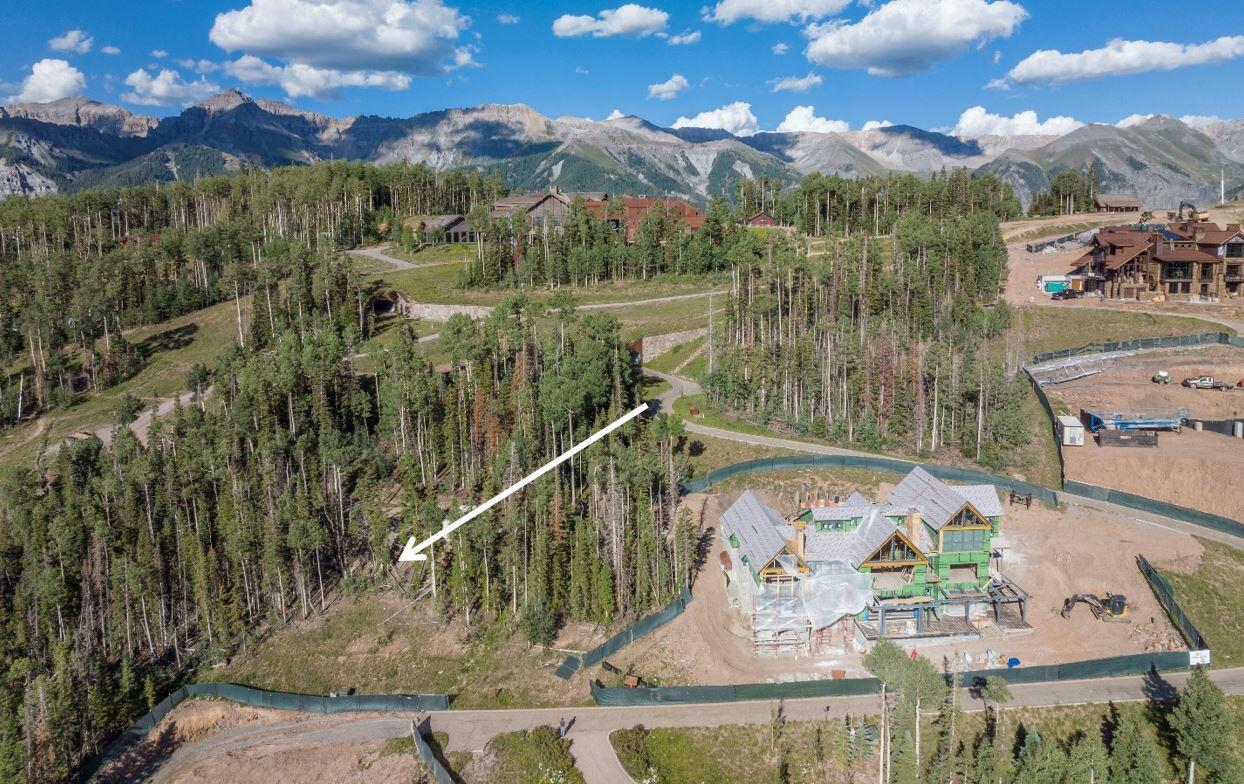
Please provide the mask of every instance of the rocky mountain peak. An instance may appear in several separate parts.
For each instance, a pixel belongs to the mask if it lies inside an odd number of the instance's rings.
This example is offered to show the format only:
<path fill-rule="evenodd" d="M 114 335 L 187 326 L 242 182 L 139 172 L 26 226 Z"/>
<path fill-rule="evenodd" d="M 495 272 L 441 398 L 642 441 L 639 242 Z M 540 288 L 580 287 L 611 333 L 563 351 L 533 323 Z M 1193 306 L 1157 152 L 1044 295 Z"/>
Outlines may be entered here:
<path fill-rule="evenodd" d="M 256 103 L 248 96 L 235 88 L 229 88 L 218 93 L 196 105 L 211 114 L 221 113 L 233 110 L 242 105 Z"/>
<path fill-rule="evenodd" d="M 7 117 L 24 118 L 57 125 L 64 125 L 88 128 L 107 134 L 118 136 L 144 136 L 160 123 L 156 118 L 134 114 L 122 107 L 103 103 L 81 96 L 76 96 L 45 103 L 21 103 L 0 107 L 0 118 Z"/>

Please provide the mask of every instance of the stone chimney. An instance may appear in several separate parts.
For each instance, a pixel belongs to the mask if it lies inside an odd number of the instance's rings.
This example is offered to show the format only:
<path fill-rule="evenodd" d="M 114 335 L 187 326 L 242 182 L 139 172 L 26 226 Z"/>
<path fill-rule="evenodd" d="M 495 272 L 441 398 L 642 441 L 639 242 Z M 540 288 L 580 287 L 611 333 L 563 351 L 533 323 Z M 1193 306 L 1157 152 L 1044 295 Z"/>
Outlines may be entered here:
<path fill-rule="evenodd" d="M 797 529 L 795 533 L 795 550 L 800 559 L 805 559 L 806 537 L 806 532 L 802 529 Z"/>
<path fill-rule="evenodd" d="M 920 539 L 919 533 L 922 522 L 922 517 L 920 512 L 915 509 L 909 509 L 905 517 L 906 529 L 906 535 L 913 545 L 919 546 Z"/>

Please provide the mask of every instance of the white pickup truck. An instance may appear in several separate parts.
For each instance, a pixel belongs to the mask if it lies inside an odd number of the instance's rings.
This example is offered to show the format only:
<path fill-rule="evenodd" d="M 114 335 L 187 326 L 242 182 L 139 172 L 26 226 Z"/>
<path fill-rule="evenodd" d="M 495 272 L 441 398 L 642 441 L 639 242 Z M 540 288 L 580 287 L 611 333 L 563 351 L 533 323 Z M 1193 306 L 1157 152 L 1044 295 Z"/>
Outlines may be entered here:
<path fill-rule="evenodd" d="M 1223 381 L 1218 380 L 1211 376 L 1202 376 L 1186 378 L 1182 381 L 1182 385 L 1186 387 L 1200 389 L 1210 389 L 1227 390 L 1236 389 L 1236 386 Z"/>

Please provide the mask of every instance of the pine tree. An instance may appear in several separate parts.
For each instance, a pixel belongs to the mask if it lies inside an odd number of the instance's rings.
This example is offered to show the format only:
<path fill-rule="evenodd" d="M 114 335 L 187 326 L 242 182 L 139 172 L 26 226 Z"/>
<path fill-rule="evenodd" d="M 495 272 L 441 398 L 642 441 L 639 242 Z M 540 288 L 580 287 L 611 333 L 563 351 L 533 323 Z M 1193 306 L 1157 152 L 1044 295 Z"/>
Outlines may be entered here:
<path fill-rule="evenodd" d="M 1161 784 L 1162 774 L 1157 743 L 1151 731 L 1138 716 L 1128 713 L 1123 716 L 1114 738 L 1110 754 L 1109 770 L 1111 784 Z"/>
<path fill-rule="evenodd" d="M 1227 710 L 1224 693 L 1209 677 L 1201 666 L 1192 671 L 1174 709 L 1169 714 L 1169 724 L 1175 738 L 1176 751 L 1187 765 L 1187 784 L 1194 784 L 1199 779 L 1208 782 L 1234 781 L 1239 773 L 1238 762 L 1231 752 L 1234 745 L 1234 719 Z"/>
<path fill-rule="evenodd" d="M 1066 771 L 1066 755 L 1057 743 L 1045 741 L 1037 731 L 1033 730 L 1026 735 L 1017 758 L 1014 771 L 1009 780 L 1013 784 L 1048 784 L 1062 781 Z"/>
<path fill-rule="evenodd" d="M 1100 738 L 1095 733 L 1078 737 L 1069 750 L 1066 768 L 1066 784 L 1099 784 L 1106 779 L 1109 761 L 1109 756 Z"/>

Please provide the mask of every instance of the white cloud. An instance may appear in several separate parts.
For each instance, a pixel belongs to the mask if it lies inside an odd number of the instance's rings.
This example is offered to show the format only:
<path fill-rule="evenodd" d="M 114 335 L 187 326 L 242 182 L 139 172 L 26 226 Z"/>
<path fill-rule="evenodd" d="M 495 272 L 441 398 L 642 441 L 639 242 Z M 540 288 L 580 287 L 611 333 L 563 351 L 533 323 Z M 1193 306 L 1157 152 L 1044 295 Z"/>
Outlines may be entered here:
<path fill-rule="evenodd" d="M 669 14 L 664 11 L 639 5 L 634 3 L 627 3 L 616 8 L 602 10 L 595 16 L 566 14 L 559 17 L 553 22 L 552 29 L 556 37 L 577 37 L 588 35 L 595 37 L 623 36 L 636 37 L 645 37 L 664 30 L 668 24 Z"/>
<path fill-rule="evenodd" d="M 776 129 L 780 133 L 799 133 L 804 132 L 837 133 L 847 132 L 850 128 L 847 122 L 840 120 L 832 120 L 816 116 L 813 105 L 797 106 L 789 112 Z"/>
<path fill-rule="evenodd" d="M 340 88 L 374 88 L 390 90 L 403 90 L 409 88 L 412 79 L 409 75 L 392 71 L 381 71 L 324 69 L 297 63 L 284 66 L 273 65 L 251 55 L 245 55 L 225 66 L 226 72 L 245 83 L 279 85 L 288 98 L 309 97 L 332 97 Z"/>
<path fill-rule="evenodd" d="M 1021 6 L 1007 0 L 890 0 L 853 24 L 838 22 L 811 25 L 804 31 L 810 40 L 806 53 L 809 60 L 825 66 L 839 68 L 864 68 L 872 75 L 899 76 L 925 70 L 938 61 L 959 54 L 975 42 L 983 42 L 999 37 L 1008 37 L 1028 14 Z"/>
<path fill-rule="evenodd" d="M 1177 119 L 1187 125 L 1199 128 L 1216 123 L 1223 122 L 1223 118 L 1215 115 L 1182 115 Z M 1116 127 L 1125 128 L 1134 126 L 1152 118 L 1166 115 L 1150 113 L 1144 114 L 1135 113 L 1127 116 L 1115 123 Z"/>
<path fill-rule="evenodd" d="M 155 58 L 160 59 L 168 56 L 168 52 L 164 50 L 159 49 L 155 49 L 150 52 L 151 56 Z"/>
<path fill-rule="evenodd" d="M 1183 115 L 1179 117 L 1180 121 L 1192 127 L 1202 127 L 1225 121 L 1222 118 L 1215 115 Z"/>
<path fill-rule="evenodd" d="M 869 120 L 864 123 L 861 130 L 868 131 L 884 128 L 891 127 L 895 124 L 888 120 Z"/>
<path fill-rule="evenodd" d="M 1008 77 L 1016 83 L 1045 83 L 1056 84 L 1110 76 L 1169 70 L 1189 66 L 1226 61 L 1244 56 L 1244 36 L 1225 36 L 1206 43 L 1189 45 L 1139 40 L 1131 41 L 1118 39 L 1110 41 L 1105 47 L 1076 53 L 1064 53 L 1057 50 L 1040 50 L 1027 57 L 1010 70 Z"/>
<path fill-rule="evenodd" d="M 590 70 L 583 66 L 580 65 L 575 67 L 575 73 L 579 75 L 590 75 Z"/>
<path fill-rule="evenodd" d="M 81 94 L 85 87 L 85 76 L 65 60 L 46 58 L 31 65 L 31 73 L 22 81 L 17 94 L 7 98 L 7 101 L 43 103 Z"/>
<path fill-rule="evenodd" d="M 115 46 L 111 45 L 105 45 L 100 50 L 103 54 L 110 55 L 118 55 L 121 53 L 121 49 Z"/>
<path fill-rule="evenodd" d="M 850 0 L 719 0 L 713 8 L 704 15 L 706 19 L 724 24 L 728 24 L 745 19 L 768 23 L 797 21 L 802 22 L 825 18 L 837 14 L 849 4 Z"/>
<path fill-rule="evenodd" d="M 447 72 L 463 68 L 477 68 L 483 66 L 474 59 L 474 53 L 478 51 L 478 47 L 471 45 L 458 47 L 454 51 L 454 55 L 451 63 L 445 66 L 444 70 Z"/>
<path fill-rule="evenodd" d="M 758 120 L 752 112 L 750 103 L 736 101 L 714 110 L 702 112 L 690 118 L 681 116 L 675 121 L 672 127 L 677 128 L 689 127 L 719 129 L 727 131 L 737 136 L 750 136 L 760 131 Z"/>
<path fill-rule="evenodd" d="M 511 25 L 518 24 L 521 18 L 513 14 L 503 13 L 496 17 L 497 22 L 504 25 Z"/>
<path fill-rule="evenodd" d="M 178 59 L 177 64 L 183 68 L 193 71 L 200 74 L 212 73 L 220 70 L 223 66 L 219 63 L 204 59 L 196 60 L 192 58 Z"/>
<path fill-rule="evenodd" d="M 663 100 L 670 100 L 690 85 L 688 81 L 683 75 L 675 73 L 671 78 L 664 82 L 648 85 L 648 97 Z"/>
<path fill-rule="evenodd" d="M 987 82 L 984 87 L 985 89 L 1000 90 L 1010 90 L 1010 83 L 1004 78 L 994 78 Z"/>
<path fill-rule="evenodd" d="M 299 65 L 352 72 L 378 71 L 425 75 L 437 72 L 444 58 L 458 58 L 454 43 L 471 21 L 439 0 L 253 0 L 244 8 L 218 14 L 210 32 L 211 41 L 227 51 L 280 59 L 290 66 Z"/>
<path fill-rule="evenodd" d="M 618 108 L 614 108 L 607 117 L 606 120 L 614 120 L 622 118 L 626 116 Z"/>
<path fill-rule="evenodd" d="M 678 35 L 670 36 L 666 42 L 670 45 L 688 45 L 698 43 L 701 39 L 702 35 L 700 31 L 688 31 Z"/>
<path fill-rule="evenodd" d="M 821 84 L 823 80 L 821 76 L 813 73 L 809 73 L 805 76 L 801 77 L 785 77 L 777 80 L 773 83 L 772 92 L 788 91 L 795 92 L 805 92 L 812 88 Z"/>
<path fill-rule="evenodd" d="M 771 47 L 771 53 L 777 56 L 785 55 L 789 50 L 789 45 L 783 42 L 780 42 Z"/>
<path fill-rule="evenodd" d="M 220 89 L 218 85 L 207 81 L 202 76 L 198 81 L 190 82 L 184 81 L 179 73 L 170 69 L 162 69 L 154 76 L 143 68 L 128 74 L 124 83 L 132 89 L 121 96 L 122 100 L 131 103 L 143 105 L 190 105 L 201 101 L 209 97 Z"/>
<path fill-rule="evenodd" d="M 94 42 L 93 37 L 80 29 L 72 29 L 62 35 L 49 40 L 48 45 L 52 50 L 71 53 L 84 54 L 90 51 Z"/>
<path fill-rule="evenodd" d="M 1039 121 L 1037 113 L 1032 110 L 1022 111 L 1010 117 L 989 113 L 983 106 L 976 106 L 963 111 L 951 133 L 956 136 L 967 138 L 975 138 L 992 135 L 1014 136 L 1025 135 L 1061 135 L 1081 127 L 1085 124 L 1069 116 L 1056 116 L 1047 118 L 1044 122 Z"/>

